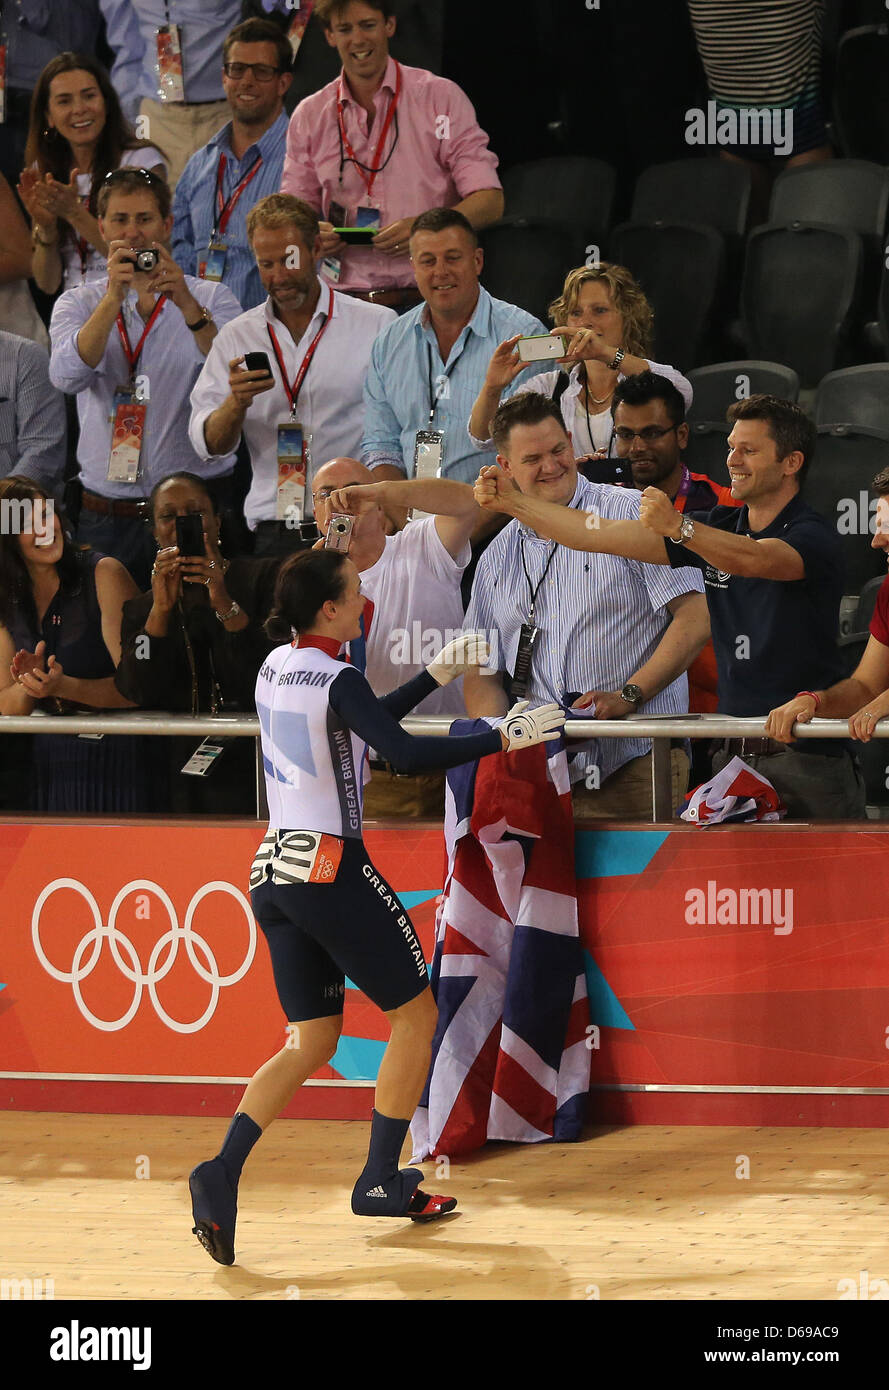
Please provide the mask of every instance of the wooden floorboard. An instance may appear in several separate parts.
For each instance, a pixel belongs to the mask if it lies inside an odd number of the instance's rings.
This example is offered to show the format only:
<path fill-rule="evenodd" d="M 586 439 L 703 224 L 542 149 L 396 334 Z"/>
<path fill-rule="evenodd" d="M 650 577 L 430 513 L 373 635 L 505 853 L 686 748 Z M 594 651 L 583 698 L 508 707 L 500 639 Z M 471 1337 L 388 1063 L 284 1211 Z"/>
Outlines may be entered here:
<path fill-rule="evenodd" d="M 576 1145 L 489 1145 L 480 1155 L 451 1163 L 449 1179 L 436 1176 L 436 1163 L 425 1164 L 426 1188 L 456 1194 L 461 1214 L 424 1227 L 403 1220 L 357 1219 L 349 1211 L 349 1192 L 365 1158 L 368 1125 L 348 1122 L 279 1121 L 267 1131 L 249 1159 L 241 1182 L 236 1265 L 228 1270 L 213 1263 L 193 1238 L 186 1177 L 195 1164 L 218 1150 L 227 1122 L 207 1119 L 4 1112 L 0 1118 L 0 1278 L 53 1278 L 56 1299 L 510 1299 L 672 1299 L 837 1300 L 842 1279 L 889 1279 L 889 1163 L 885 1130 L 634 1126 L 592 1130 Z"/>

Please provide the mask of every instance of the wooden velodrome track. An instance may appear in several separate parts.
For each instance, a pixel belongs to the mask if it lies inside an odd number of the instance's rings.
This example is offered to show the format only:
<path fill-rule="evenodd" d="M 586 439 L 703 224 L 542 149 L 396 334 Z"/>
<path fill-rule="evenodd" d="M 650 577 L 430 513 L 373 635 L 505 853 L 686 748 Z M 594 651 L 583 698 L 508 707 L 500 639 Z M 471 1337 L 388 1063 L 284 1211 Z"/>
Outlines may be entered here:
<path fill-rule="evenodd" d="M 461 1214 L 424 1226 L 398 1220 L 359 1220 L 349 1213 L 349 1193 L 366 1151 L 368 1126 L 360 1122 L 277 1121 L 249 1158 L 241 1183 L 236 1266 L 215 1265 L 192 1237 L 186 1177 L 195 1163 L 216 1153 L 227 1123 L 218 1119 L 1 1112 L 0 1117 L 0 1277 L 53 1279 L 55 1299 L 587 1300 L 835 1300 L 864 1279 L 887 1281 L 882 1297 L 889 1298 L 888 1160 L 885 1130 L 636 1126 L 592 1129 L 575 1145 L 489 1145 L 480 1155 L 452 1164 L 448 1181 L 435 1177 L 435 1163 L 424 1164 L 428 1189 L 458 1195 Z"/>

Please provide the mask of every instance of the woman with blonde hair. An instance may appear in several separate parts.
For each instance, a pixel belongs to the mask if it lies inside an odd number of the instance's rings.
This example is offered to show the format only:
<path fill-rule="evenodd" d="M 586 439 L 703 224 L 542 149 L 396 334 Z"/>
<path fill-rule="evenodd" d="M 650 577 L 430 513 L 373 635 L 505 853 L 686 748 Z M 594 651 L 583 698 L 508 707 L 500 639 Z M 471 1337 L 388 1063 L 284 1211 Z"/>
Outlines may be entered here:
<path fill-rule="evenodd" d="M 693 388 L 684 376 L 673 367 L 652 361 L 649 354 L 653 325 L 653 310 L 629 269 L 605 261 L 596 266 L 582 266 L 569 272 L 560 294 L 548 308 L 554 331 L 563 333 L 567 349 L 556 370 L 538 372 L 515 389 L 538 392 L 557 401 L 577 458 L 611 453 L 612 429 L 611 400 L 619 380 L 649 370 L 672 381 L 690 406 Z M 502 398 L 528 364 L 519 360 L 516 335 L 499 345 L 492 356 L 482 390 L 476 400 L 469 423 L 470 436 L 478 449 L 491 449 L 490 424 Z"/>

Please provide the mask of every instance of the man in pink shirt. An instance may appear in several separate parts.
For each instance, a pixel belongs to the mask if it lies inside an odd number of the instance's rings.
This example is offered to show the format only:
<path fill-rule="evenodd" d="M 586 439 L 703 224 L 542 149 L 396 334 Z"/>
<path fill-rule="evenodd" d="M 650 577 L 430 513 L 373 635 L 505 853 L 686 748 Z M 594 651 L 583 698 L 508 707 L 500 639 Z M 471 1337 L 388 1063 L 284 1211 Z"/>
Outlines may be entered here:
<path fill-rule="evenodd" d="M 314 9 L 330 45 L 338 50 L 343 66 L 340 77 L 296 106 L 288 131 L 281 189 L 302 199 L 319 212 L 323 257 L 321 275 L 340 290 L 402 311 L 420 302 L 409 258 L 409 229 L 416 216 L 432 207 L 457 207 L 477 230 L 497 221 L 503 213 L 503 194 L 496 172 L 498 162 L 464 92 L 454 83 L 424 70 L 401 65 L 389 55 L 389 42 L 397 24 L 390 0 L 319 0 Z M 372 245 L 345 244 L 333 227 L 377 228 Z"/>

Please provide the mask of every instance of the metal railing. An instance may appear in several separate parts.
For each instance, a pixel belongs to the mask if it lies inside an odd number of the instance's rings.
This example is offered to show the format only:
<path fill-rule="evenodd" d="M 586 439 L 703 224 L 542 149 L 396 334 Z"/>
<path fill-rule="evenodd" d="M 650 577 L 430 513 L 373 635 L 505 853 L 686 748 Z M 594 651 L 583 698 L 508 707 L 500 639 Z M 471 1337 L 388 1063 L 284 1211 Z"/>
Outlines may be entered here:
<path fill-rule="evenodd" d="M 267 818 L 259 720 L 255 715 L 194 716 L 128 712 L 51 716 L 36 712 L 26 716 L 0 716 L 0 734 L 134 734 L 155 736 L 252 737 L 256 743 L 256 803 L 258 820 Z M 650 716 L 638 715 L 619 720 L 568 719 L 563 729 L 568 740 L 587 743 L 592 738 L 644 738 L 653 740 L 652 773 L 652 821 L 672 820 L 671 741 L 677 739 L 726 739 L 765 737 L 765 719 L 707 715 Z M 794 739 L 848 739 L 848 719 L 817 719 L 793 726 Z M 401 721 L 402 728 L 410 734 L 445 737 L 456 716 L 411 715 Z M 889 738 L 889 719 L 872 731 L 875 738 Z"/>

